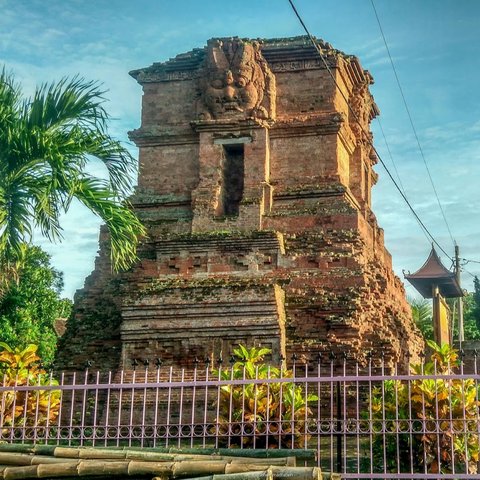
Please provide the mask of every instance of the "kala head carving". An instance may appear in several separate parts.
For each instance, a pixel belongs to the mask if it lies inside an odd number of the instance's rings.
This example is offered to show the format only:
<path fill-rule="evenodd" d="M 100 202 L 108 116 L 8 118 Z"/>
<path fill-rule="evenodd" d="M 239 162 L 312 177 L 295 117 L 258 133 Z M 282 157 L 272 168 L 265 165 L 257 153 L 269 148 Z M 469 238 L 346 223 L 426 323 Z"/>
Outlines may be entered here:
<path fill-rule="evenodd" d="M 241 118 L 275 119 L 275 79 L 260 51 L 260 44 L 256 42 L 247 42 L 236 38 L 227 40 L 211 39 L 207 45 L 207 53 L 199 81 L 201 95 L 198 106 L 198 115 L 200 119 Z"/>

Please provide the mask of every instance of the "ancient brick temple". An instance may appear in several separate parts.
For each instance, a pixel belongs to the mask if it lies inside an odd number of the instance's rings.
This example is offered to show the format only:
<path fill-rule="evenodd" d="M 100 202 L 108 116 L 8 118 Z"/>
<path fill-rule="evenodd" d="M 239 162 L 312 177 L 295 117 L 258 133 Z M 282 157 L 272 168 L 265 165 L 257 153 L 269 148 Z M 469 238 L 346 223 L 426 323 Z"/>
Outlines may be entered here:
<path fill-rule="evenodd" d="M 152 361 L 155 357 L 177 365 L 189 365 L 197 358 L 228 356 L 236 343 L 257 344 L 271 347 L 274 360 L 286 355 L 315 357 L 319 351 L 342 350 L 361 358 L 370 350 L 385 349 L 387 357 L 398 359 L 406 352 L 416 353 L 421 343 L 411 319 L 402 284 L 393 273 L 391 259 L 371 208 L 371 189 L 377 177 L 372 168 L 377 159 L 370 145 L 369 123 L 379 112 L 368 89 L 373 80 L 356 59 L 319 41 L 335 80 L 354 110 L 354 116 L 307 37 L 255 41 L 226 38 L 209 40 L 207 46 L 130 73 L 144 87 L 141 127 L 129 135 L 139 148 L 140 169 L 138 187 L 131 202 L 150 231 L 140 250 L 138 263 L 130 272 L 112 276 L 103 232 L 95 270 L 75 297 L 75 311 L 62 342 L 59 366 L 79 368 L 87 358 L 98 368 L 129 367 L 133 359 Z"/>

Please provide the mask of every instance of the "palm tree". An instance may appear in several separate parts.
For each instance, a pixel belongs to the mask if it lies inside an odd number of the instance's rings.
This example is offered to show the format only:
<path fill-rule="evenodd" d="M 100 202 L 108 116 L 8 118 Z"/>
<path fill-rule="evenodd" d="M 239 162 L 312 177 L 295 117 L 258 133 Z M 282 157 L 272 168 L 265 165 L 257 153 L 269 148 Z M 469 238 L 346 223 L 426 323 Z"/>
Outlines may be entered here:
<path fill-rule="evenodd" d="M 434 340 L 434 334 L 432 314 L 432 309 L 431 305 L 429 301 L 425 299 L 409 298 L 408 300 L 410 304 L 412 312 L 412 316 L 415 323 L 420 330 L 423 335 L 425 339 Z"/>
<path fill-rule="evenodd" d="M 115 270 L 129 268 L 136 258 L 136 249 L 139 237 L 145 234 L 144 228 L 125 200 L 135 168 L 135 161 L 123 146 L 108 135 L 106 128 L 108 116 L 102 105 L 104 92 L 99 87 L 98 83 L 75 77 L 39 87 L 31 98 L 23 99 L 21 89 L 12 76 L 3 70 L 0 74 L 0 271 L 4 279 L 15 272 L 23 256 L 25 246 L 30 242 L 33 228 L 37 226 L 50 241 L 61 239 L 62 230 L 59 219 L 61 213 L 66 212 L 75 197 L 105 222 L 110 233 L 112 266 Z M 99 159 L 107 168 L 109 179 L 105 180 L 93 177 L 86 172 L 85 167 L 93 158 Z"/>

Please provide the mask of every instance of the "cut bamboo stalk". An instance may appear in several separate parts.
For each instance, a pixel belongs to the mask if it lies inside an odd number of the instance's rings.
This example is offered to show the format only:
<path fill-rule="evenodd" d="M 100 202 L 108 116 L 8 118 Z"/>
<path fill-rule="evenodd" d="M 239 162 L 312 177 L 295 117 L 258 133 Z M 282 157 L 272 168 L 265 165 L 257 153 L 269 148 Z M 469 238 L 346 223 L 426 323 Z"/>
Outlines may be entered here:
<path fill-rule="evenodd" d="M 78 462 L 66 462 L 64 463 L 40 464 L 39 463 L 37 471 L 38 478 L 45 478 L 68 477 L 74 477 L 78 476 L 77 465 Z"/>
<path fill-rule="evenodd" d="M 32 455 L 30 465 L 48 464 L 71 463 L 76 464 L 78 463 L 78 459 L 70 458 L 64 458 L 54 457 L 43 455 Z"/>
<path fill-rule="evenodd" d="M 164 476 L 168 477 L 172 475 L 174 464 L 173 462 L 144 462 L 132 460 L 133 461 L 128 462 L 128 475 L 132 476 L 145 475 L 152 475 L 159 476 L 163 478 Z"/>
<path fill-rule="evenodd" d="M 173 468 L 173 475 L 175 478 L 180 477 L 201 476 L 208 475 L 224 474 L 227 462 L 221 461 L 213 461 L 207 460 L 203 462 L 191 461 L 175 462 Z"/>
<path fill-rule="evenodd" d="M 35 455 L 45 455 L 54 456 L 54 452 L 57 447 L 58 446 L 52 445 L 35 445 L 32 450 Z"/>
<path fill-rule="evenodd" d="M 54 450 L 54 455 L 55 457 L 66 458 L 79 458 L 80 451 L 81 449 L 73 447 L 56 447 Z"/>
<path fill-rule="evenodd" d="M 269 465 L 286 466 L 293 462 L 293 467 L 295 464 L 295 457 L 289 457 L 293 460 L 289 460 L 288 458 L 261 458 L 239 457 L 223 457 L 231 463 L 244 463 L 264 465 Z"/>
<path fill-rule="evenodd" d="M 81 460 L 77 466 L 77 471 L 79 476 L 97 476 L 101 475 L 124 476 L 128 475 L 128 462 L 124 461 L 112 462 L 105 462 L 101 460 Z"/>
<path fill-rule="evenodd" d="M 245 472 L 241 473 L 223 474 L 216 474 L 207 476 L 195 477 L 187 479 L 189 480 L 271 480 L 273 479 L 271 471 L 268 469 L 264 471 Z"/>
<path fill-rule="evenodd" d="M 320 468 L 316 467 L 277 467 L 273 466 L 271 468 L 274 480 L 322 480 L 322 473 Z"/>
<path fill-rule="evenodd" d="M 19 466 L 13 467 L 15 466 L 5 468 L 3 472 L 3 478 L 6 480 L 17 480 L 22 479 L 37 478 L 37 474 L 38 464 L 33 466 Z"/>
<path fill-rule="evenodd" d="M 342 478 L 340 473 L 328 473 L 322 472 L 322 480 L 341 480 Z"/>
<path fill-rule="evenodd" d="M 228 475 L 224 475 L 218 476 L 214 475 L 214 480 L 273 480 L 271 469 L 260 472 L 249 472 L 233 474 Z"/>
<path fill-rule="evenodd" d="M 0 443 L 0 452 L 7 452 L 28 453 L 33 453 L 33 445 L 25 444 L 18 444 Z"/>
<path fill-rule="evenodd" d="M 137 460 L 141 460 L 159 462 L 163 461 L 170 462 L 175 462 L 175 455 L 168 454 L 164 453 L 147 451 L 128 451 L 125 453 L 126 459 Z"/>
<path fill-rule="evenodd" d="M 23 466 L 31 465 L 31 460 L 33 457 L 32 455 L 23 453 L 7 452 L 0 452 L 0 464 L 6 465 L 10 465 Z"/>
<path fill-rule="evenodd" d="M 116 450 L 108 451 L 100 451 L 94 448 L 88 448 L 84 449 L 78 449 L 78 458 L 85 459 L 126 459 L 127 453 L 122 451 Z M 66 456 L 67 452 L 60 452 Z"/>
<path fill-rule="evenodd" d="M 147 450 L 151 452 L 166 453 L 205 455 L 217 455 L 241 457 L 264 458 L 289 457 L 293 456 L 300 460 L 316 460 L 316 450 L 312 449 L 251 449 L 207 448 L 188 448 L 166 447 L 152 447 Z M 101 450 L 144 451 L 146 447 L 96 447 L 96 449 Z"/>
<path fill-rule="evenodd" d="M 256 464 L 246 463 L 242 463 L 237 462 L 237 463 L 228 463 L 225 469 L 225 474 L 242 473 L 253 471 L 264 471 L 268 470 L 269 466 L 267 465 Z"/>

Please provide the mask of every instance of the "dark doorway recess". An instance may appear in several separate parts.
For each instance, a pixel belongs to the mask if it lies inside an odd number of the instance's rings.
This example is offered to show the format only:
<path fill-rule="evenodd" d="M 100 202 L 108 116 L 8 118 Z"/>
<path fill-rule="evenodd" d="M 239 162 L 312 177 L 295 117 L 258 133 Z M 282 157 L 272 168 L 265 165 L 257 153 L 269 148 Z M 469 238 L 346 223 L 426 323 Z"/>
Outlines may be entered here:
<path fill-rule="evenodd" d="M 226 216 L 238 216 L 239 212 L 239 206 L 243 196 L 244 186 L 244 144 L 234 144 L 232 145 L 224 145 L 223 148 L 224 149 L 222 179 L 221 204 L 222 208 L 220 214 Z"/>

